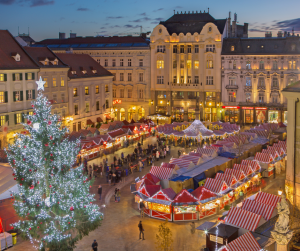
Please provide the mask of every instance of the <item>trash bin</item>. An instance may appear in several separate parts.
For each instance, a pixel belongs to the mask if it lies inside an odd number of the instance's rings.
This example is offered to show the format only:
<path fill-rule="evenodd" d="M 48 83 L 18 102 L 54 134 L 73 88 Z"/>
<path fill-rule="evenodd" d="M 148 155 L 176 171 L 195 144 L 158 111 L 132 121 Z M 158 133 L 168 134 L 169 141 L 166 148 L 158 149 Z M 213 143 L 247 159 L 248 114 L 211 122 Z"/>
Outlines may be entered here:
<path fill-rule="evenodd" d="M 13 244 L 14 246 L 17 242 L 17 233 L 11 233 L 12 237 Z"/>

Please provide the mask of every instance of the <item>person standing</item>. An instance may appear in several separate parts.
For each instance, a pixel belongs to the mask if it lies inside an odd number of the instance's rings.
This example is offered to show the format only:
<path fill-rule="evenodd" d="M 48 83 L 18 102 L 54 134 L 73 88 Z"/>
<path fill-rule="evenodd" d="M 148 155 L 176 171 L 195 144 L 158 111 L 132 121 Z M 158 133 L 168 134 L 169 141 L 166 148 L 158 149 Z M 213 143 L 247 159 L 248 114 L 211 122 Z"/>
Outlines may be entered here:
<path fill-rule="evenodd" d="M 95 239 L 93 243 L 92 242 L 92 247 L 93 251 L 97 251 L 98 249 L 97 250 L 98 244 Z"/>
<path fill-rule="evenodd" d="M 195 223 L 193 222 L 190 224 L 191 228 L 191 234 L 195 234 Z"/>
<path fill-rule="evenodd" d="M 170 150 L 168 145 L 167 144 L 166 149 L 167 154 L 169 154 L 169 150 Z"/>
<path fill-rule="evenodd" d="M 118 189 L 116 187 L 114 192 L 115 202 L 117 202 L 117 193 Z"/>
<path fill-rule="evenodd" d="M 159 155 L 160 155 L 159 151 L 156 151 L 156 158 L 157 162 L 159 159 Z"/>
<path fill-rule="evenodd" d="M 112 177 L 112 184 L 113 182 L 115 186 L 116 180 L 116 176 L 115 172 L 113 172 Z"/>
<path fill-rule="evenodd" d="M 144 218 L 144 209 L 145 207 L 143 202 L 141 200 L 140 205 L 140 217 Z"/>
<path fill-rule="evenodd" d="M 141 173 L 143 165 L 141 159 L 139 162 L 139 170 Z"/>
<path fill-rule="evenodd" d="M 139 235 L 139 239 L 141 239 L 141 234 L 143 236 L 143 240 L 145 240 L 144 235 L 144 230 L 142 225 L 142 221 L 140 221 L 138 225 L 139 231 L 140 232 Z"/>
<path fill-rule="evenodd" d="M 120 189 L 118 189 L 117 192 L 116 196 L 117 194 L 117 202 L 120 202 L 120 195 L 121 197 Z"/>
<path fill-rule="evenodd" d="M 111 185 L 112 175 L 110 171 L 108 175 L 108 181 L 110 187 Z"/>
<path fill-rule="evenodd" d="M 100 184 L 98 187 L 99 200 L 103 199 L 102 198 L 102 187 Z"/>

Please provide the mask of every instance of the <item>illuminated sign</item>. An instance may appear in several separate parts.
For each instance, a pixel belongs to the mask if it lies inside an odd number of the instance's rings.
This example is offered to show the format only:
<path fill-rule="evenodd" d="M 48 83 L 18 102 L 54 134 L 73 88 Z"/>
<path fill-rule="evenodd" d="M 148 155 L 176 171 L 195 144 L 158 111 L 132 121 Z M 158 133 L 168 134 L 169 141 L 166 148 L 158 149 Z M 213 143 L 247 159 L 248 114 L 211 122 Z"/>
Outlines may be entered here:
<path fill-rule="evenodd" d="M 259 110 L 267 110 L 267 108 L 263 107 L 257 107 L 254 109 Z"/>
<path fill-rule="evenodd" d="M 113 100 L 113 105 L 117 104 L 121 104 L 122 102 L 122 100 L 116 99 L 118 100 Z"/>
<path fill-rule="evenodd" d="M 217 236 L 211 235 L 210 236 L 210 241 L 220 243 L 218 244 L 223 244 L 223 238 Z"/>
<path fill-rule="evenodd" d="M 255 108 L 253 107 L 242 107 L 242 109 L 246 109 L 249 110 L 247 109 L 252 110 Z"/>
<path fill-rule="evenodd" d="M 238 109 L 241 107 L 237 106 L 222 106 L 222 108 L 229 109 Z"/>

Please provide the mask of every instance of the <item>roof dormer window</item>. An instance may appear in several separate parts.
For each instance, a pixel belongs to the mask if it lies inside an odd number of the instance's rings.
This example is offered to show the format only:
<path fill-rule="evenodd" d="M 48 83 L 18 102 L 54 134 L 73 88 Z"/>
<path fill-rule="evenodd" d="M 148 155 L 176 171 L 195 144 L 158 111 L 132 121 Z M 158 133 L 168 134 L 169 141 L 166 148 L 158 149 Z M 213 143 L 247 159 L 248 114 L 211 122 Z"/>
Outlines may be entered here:
<path fill-rule="evenodd" d="M 58 65 L 58 61 L 57 58 L 52 58 L 54 59 L 50 59 L 50 61 L 52 64 L 53 65 Z"/>
<path fill-rule="evenodd" d="M 74 75 L 76 75 L 76 71 L 72 71 L 70 72 Z"/>
<path fill-rule="evenodd" d="M 11 55 L 15 60 L 15 61 L 19 62 L 20 60 L 20 55 L 17 53 L 12 53 Z"/>
<path fill-rule="evenodd" d="M 85 76 L 87 73 L 87 71 L 86 70 L 82 70 L 82 72 Z"/>
<path fill-rule="evenodd" d="M 235 46 L 232 45 L 231 47 L 231 51 L 235 51 Z"/>
<path fill-rule="evenodd" d="M 95 74 L 97 74 L 97 70 L 93 70 L 91 71 Z"/>

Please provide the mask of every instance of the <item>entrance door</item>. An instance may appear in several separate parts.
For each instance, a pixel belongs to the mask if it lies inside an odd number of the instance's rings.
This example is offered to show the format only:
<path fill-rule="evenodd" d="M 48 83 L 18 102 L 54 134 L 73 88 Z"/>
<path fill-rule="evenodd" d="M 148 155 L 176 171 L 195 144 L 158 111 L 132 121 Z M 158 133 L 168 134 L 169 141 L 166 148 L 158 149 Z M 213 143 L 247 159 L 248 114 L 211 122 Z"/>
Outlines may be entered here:
<path fill-rule="evenodd" d="M 81 130 L 81 122 L 78 122 L 78 131 Z"/>

